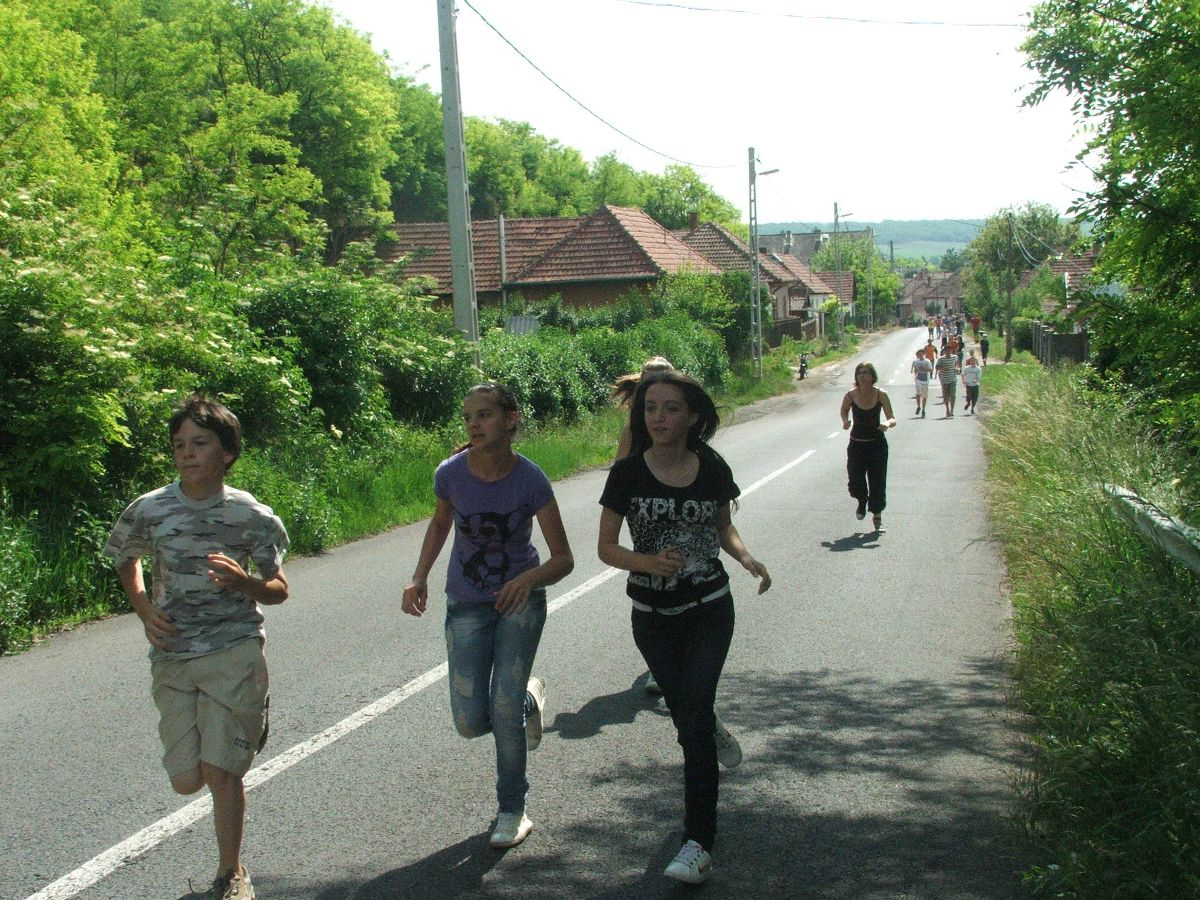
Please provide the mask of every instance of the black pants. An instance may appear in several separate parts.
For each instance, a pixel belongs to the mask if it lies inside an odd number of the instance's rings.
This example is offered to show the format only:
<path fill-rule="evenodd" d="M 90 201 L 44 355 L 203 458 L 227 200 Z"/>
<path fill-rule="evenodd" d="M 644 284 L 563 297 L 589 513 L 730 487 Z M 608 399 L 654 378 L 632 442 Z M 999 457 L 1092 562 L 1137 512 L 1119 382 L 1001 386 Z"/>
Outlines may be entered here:
<path fill-rule="evenodd" d="M 888 455 L 888 447 L 886 439 L 881 437 L 868 441 L 849 440 L 847 454 L 848 491 L 855 500 L 867 502 L 868 508 L 873 514 L 880 514 L 886 507 L 886 479 Z"/>
<path fill-rule="evenodd" d="M 716 690 L 733 634 L 735 617 L 732 596 L 705 603 L 677 615 L 667 615 L 637 610 L 632 611 L 632 631 L 635 642 L 662 691 L 670 712 L 684 756 L 685 836 L 711 852 L 716 832 L 716 812 L 719 783 L 719 767 L 714 735 L 715 723 L 714 705 Z"/>

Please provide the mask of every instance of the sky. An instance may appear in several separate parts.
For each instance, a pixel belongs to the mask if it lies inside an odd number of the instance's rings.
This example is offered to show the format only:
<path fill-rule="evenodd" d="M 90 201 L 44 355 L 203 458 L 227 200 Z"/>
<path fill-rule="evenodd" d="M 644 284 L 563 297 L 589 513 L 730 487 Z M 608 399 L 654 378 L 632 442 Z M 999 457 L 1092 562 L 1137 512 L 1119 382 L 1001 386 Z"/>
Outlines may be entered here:
<path fill-rule="evenodd" d="M 756 155 L 756 177 L 758 222 L 832 222 L 835 202 L 849 228 L 856 221 L 985 218 L 1003 208 L 1035 200 L 1063 211 L 1092 184 L 1086 169 L 1068 167 L 1084 141 L 1065 94 L 1055 93 L 1034 109 L 1021 106 L 1034 77 L 1019 49 L 1032 3 L 1000 0 L 739 0 L 456 0 L 455 25 L 463 115 L 528 122 L 540 135 L 579 150 L 589 162 L 609 151 L 639 171 L 658 172 L 684 162 L 748 218 L 751 146 Z M 442 93 L 437 0 L 323 0 L 340 20 L 369 37 L 395 70 Z"/>

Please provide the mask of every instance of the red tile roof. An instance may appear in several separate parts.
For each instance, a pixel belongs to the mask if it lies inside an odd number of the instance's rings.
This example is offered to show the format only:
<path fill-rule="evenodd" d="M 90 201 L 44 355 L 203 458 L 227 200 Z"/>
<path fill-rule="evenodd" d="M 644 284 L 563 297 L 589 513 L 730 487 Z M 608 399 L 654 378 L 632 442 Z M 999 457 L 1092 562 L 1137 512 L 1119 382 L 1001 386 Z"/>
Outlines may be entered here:
<path fill-rule="evenodd" d="M 797 257 L 791 254 L 783 253 L 773 253 L 772 256 L 782 265 L 791 272 L 796 279 L 812 294 L 831 294 L 836 292 L 820 278 L 806 265 Z"/>
<path fill-rule="evenodd" d="M 410 276 L 428 275 L 437 281 L 438 295 L 449 295 L 453 292 L 449 231 L 448 223 L 398 223 L 390 227 L 395 241 L 381 249 L 380 256 L 385 262 L 392 262 L 402 256 L 410 256 L 404 272 Z M 509 280 L 562 238 L 583 221 L 583 217 L 504 219 L 506 260 L 505 265 Z M 476 290 L 480 292 L 497 292 L 501 289 L 500 266 L 499 225 L 497 220 L 475 220 L 471 225 Z"/>
<path fill-rule="evenodd" d="M 603 206 L 587 217 L 523 218 L 504 219 L 505 255 L 505 286 L 579 282 L 651 279 L 686 269 L 711 273 L 719 270 L 640 209 Z M 436 280 L 438 295 L 452 294 L 452 268 L 448 223 L 397 223 L 390 228 L 395 241 L 384 246 L 379 254 L 386 263 L 408 256 L 405 271 L 408 276 L 428 275 Z M 497 292 L 501 290 L 499 223 L 495 220 L 478 220 L 471 223 L 476 291 Z"/>
<path fill-rule="evenodd" d="M 715 223 L 707 223 L 682 235 L 683 242 L 710 261 L 722 271 L 750 271 L 751 250 L 747 244 L 727 229 Z M 760 272 L 768 281 L 777 284 L 787 284 L 796 280 L 791 272 L 765 254 L 760 253 Z"/>
<path fill-rule="evenodd" d="M 853 270 L 843 270 L 840 274 L 841 281 L 839 285 L 837 271 L 816 272 L 817 277 L 832 289 L 842 303 L 849 304 L 855 301 L 855 278 Z"/>

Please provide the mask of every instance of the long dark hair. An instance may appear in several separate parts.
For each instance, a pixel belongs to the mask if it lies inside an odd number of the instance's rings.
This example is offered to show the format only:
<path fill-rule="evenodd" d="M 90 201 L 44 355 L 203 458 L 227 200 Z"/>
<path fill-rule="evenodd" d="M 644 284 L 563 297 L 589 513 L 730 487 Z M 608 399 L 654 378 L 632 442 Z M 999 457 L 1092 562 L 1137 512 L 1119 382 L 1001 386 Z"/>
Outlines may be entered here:
<path fill-rule="evenodd" d="M 695 451 L 705 450 L 715 454 L 708 446 L 708 442 L 717 429 L 720 420 L 714 401 L 697 379 L 676 369 L 651 373 L 641 379 L 633 398 L 630 416 L 631 444 L 630 455 L 640 454 L 650 447 L 652 442 L 645 421 L 645 396 L 650 385 L 661 383 L 672 384 L 680 389 L 689 412 L 696 414 L 698 418 L 689 430 L 687 440 L 688 448 Z"/>
<path fill-rule="evenodd" d="M 474 394 L 479 393 L 485 393 L 490 394 L 503 413 L 520 413 L 520 406 L 516 396 L 510 388 L 498 381 L 488 381 L 477 384 L 470 388 L 464 396 L 464 400 Z M 470 448 L 470 440 L 454 450 L 452 456 Z M 510 434 L 515 439 L 517 428 L 515 425 Z"/>

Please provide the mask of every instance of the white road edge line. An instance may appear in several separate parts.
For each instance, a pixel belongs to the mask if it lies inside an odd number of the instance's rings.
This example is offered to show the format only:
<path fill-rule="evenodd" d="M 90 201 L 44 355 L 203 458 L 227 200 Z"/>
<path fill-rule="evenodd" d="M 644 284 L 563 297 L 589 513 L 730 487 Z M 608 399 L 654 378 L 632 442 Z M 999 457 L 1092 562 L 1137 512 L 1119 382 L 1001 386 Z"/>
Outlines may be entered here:
<path fill-rule="evenodd" d="M 69 900 L 168 838 L 199 820 L 212 810 L 211 796 L 203 796 L 98 855 L 88 862 L 30 896 L 25 900 Z M 369 704 L 322 732 L 296 745 L 248 772 L 245 778 L 245 789 L 249 791 L 387 712 L 402 702 L 447 676 L 448 664 L 443 662 L 388 694 Z M 547 615 L 554 613 L 624 571 L 609 567 L 600 573 L 554 599 L 548 604 Z M 757 481 L 741 493 L 743 497 L 757 490 L 813 455 L 816 450 L 810 450 L 799 457 Z"/>

